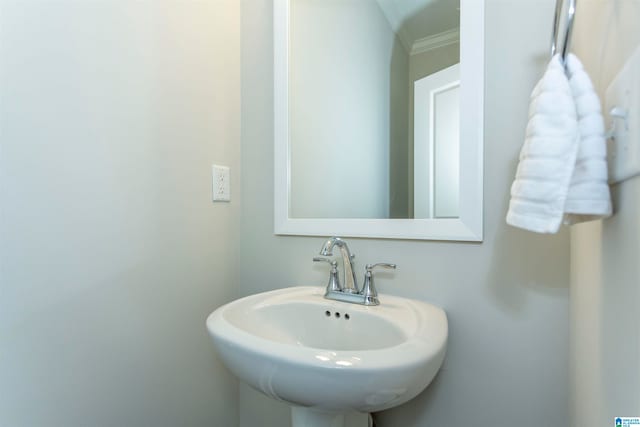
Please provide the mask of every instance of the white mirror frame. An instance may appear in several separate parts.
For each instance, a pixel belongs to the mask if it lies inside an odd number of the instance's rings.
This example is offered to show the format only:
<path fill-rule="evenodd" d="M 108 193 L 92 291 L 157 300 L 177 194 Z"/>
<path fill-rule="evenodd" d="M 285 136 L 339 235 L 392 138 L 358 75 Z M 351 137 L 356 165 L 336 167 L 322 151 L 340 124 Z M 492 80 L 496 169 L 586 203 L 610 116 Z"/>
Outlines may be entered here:
<path fill-rule="evenodd" d="M 274 0 L 274 226 L 275 234 L 286 235 L 331 236 L 433 240 L 472 241 L 483 241 L 483 176 L 484 92 L 484 0 L 461 0 L 460 63 L 460 217 L 441 219 L 357 219 L 331 218 L 289 218 L 290 206 L 289 93 L 288 89 L 289 63 L 289 20 L 290 0 Z"/>

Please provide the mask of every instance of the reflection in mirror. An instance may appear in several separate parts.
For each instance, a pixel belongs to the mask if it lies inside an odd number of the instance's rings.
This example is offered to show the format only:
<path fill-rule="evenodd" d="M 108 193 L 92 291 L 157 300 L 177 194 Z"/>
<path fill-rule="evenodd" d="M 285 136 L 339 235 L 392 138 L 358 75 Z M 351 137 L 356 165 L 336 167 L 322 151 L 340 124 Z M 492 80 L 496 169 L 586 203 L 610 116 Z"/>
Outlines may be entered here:
<path fill-rule="evenodd" d="M 346 236 L 379 238 L 482 241 L 483 170 L 484 0 L 460 0 L 460 11 L 453 0 L 274 0 L 274 232 L 281 235 Z M 430 68 L 421 70 L 414 58 L 447 58 L 444 64 L 423 60 Z M 425 11 L 433 19 L 432 24 L 418 23 L 416 11 Z M 418 36 L 411 29 L 432 25 L 436 32 Z M 461 23 L 459 31 L 439 10 L 454 11 L 452 21 Z M 448 71 L 459 69 L 459 82 Z M 331 10 L 335 6 L 343 8 L 341 15 Z"/>
<path fill-rule="evenodd" d="M 414 214 L 416 218 L 457 218 L 459 214 L 459 128 L 460 94 L 459 65 L 457 64 L 417 80 L 414 84 L 414 133 L 413 137 L 414 169 Z"/>
<path fill-rule="evenodd" d="M 289 23 L 289 136 L 290 184 L 289 218 L 459 218 L 459 65 L 459 0 L 290 0 Z"/>

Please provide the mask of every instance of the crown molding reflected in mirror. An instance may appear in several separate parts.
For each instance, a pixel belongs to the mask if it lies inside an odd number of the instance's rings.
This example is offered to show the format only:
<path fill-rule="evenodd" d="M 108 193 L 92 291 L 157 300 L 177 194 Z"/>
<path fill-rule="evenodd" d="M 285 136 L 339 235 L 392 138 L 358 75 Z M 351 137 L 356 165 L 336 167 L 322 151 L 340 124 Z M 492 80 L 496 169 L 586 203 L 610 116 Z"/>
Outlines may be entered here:
<path fill-rule="evenodd" d="M 459 215 L 455 218 L 390 219 L 382 218 L 295 218 L 290 216 L 291 206 L 291 165 L 289 93 L 290 59 L 290 2 L 295 0 L 274 0 L 274 216 L 274 234 L 321 236 L 337 235 L 351 237 L 467 241 L 483 241 L 483 111 L 484 79 L 484 0 L 460 0 L 460 78 L 459 177 Z"/>

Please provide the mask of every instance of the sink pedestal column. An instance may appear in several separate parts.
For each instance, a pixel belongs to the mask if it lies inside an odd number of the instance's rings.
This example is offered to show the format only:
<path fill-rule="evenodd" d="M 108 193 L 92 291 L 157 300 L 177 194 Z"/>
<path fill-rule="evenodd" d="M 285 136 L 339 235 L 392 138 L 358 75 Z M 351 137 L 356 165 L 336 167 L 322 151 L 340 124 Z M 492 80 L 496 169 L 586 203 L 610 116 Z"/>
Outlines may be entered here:
<path fill-rule="evenodd" d="M 292 419 L 292 427 L 344 427 L 344 414 L 340 413 L 325 412 L 303 407 L 291 407 Z"/>

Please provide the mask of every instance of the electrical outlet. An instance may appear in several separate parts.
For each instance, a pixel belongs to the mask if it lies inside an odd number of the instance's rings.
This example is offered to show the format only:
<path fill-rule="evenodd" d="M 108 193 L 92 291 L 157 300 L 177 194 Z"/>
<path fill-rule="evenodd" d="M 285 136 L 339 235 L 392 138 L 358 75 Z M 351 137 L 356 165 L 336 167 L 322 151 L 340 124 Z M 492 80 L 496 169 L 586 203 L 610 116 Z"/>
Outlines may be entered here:
<path fill-rule="evenodd" d="M 638 78 L 640 74 L 640 48 L 638 48 L 611 83 L 606 92 L 605 107 L 612 139 L 608 144 L 608 155 L 609 183 L 616 183 L 629 179 L 640 174 L 640 82 Z"/>
<path fill-rule="evenodd" d="M 212 199 L 214 202 L 219 201 L 230 201 L 230 171 L 229 167 L 217 165 L 213 164 L 212 167 Z"/>

